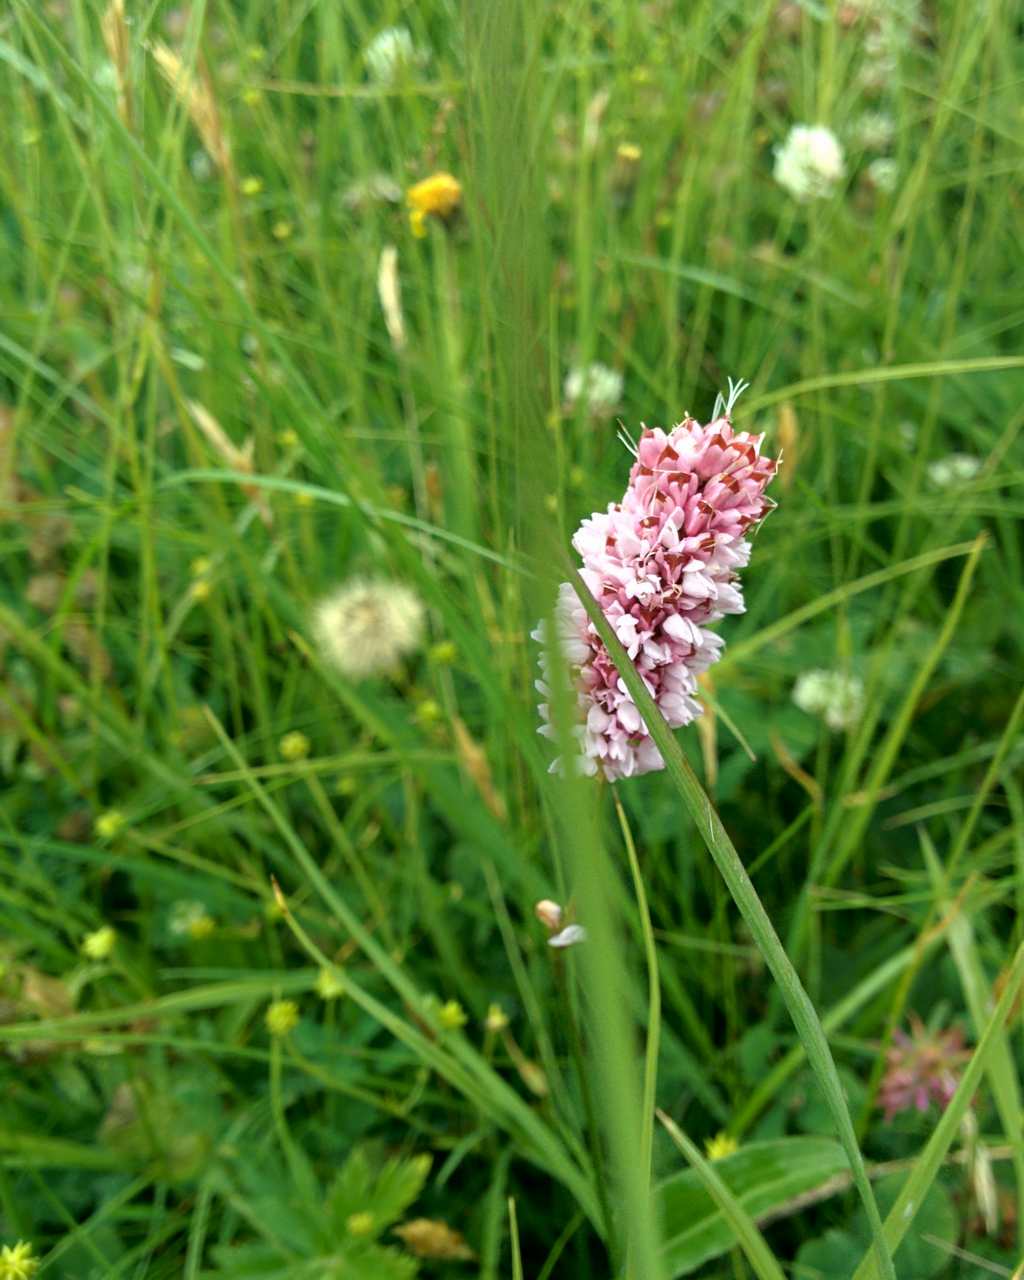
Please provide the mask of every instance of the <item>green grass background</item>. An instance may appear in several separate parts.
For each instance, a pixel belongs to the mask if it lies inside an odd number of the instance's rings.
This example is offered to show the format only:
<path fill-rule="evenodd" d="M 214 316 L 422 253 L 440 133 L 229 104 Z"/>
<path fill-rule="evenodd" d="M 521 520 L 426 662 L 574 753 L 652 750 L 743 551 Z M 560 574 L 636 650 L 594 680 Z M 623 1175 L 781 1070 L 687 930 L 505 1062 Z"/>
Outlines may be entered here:
<path fill-rule="evenodd" d="M 912 1011 L 977 1043 L 1017 944 L 1024 883 L 1022 502 L 1022 32 L 1013 6 L 621 3 L 366 5 L 357 0 L 195 0 L 190 9 L 128 0 L 119 72 L 93 0 L 11 0 L 0 15 L 0 539 L 0 770 L 0 1224 L 2 1241 L 31 1240 L 51 1276 L 212 1276 L 223 1248 L 259 1235 L 263 1202 L 308 1202 L 354 1150 L 434 1157 L 416 1213 L 446 1220 L 470 1240 L 475 1261 L 424 1265 L 425 1274 L 664 1275 L 643 1169 L 644 934 L 611 790 L 552 780 L 535 720 L 533 624 L 546 611 L 577 521 L 622 493 L 628 460 L 615 431 L 706 415 L 728 375 L 752 380 L 736 419 L 786 456 L 745 580 L 748 613 L 724 623 L 725 658 L 711 673 L 709 730 L 679 735 L 826 1025 L 866 1161 L 915 1161 L 937 1114 L 884 1124 L 875 1097 L 888 1036 Z M 642 870 L 661 970 L 657 1102 L 697 1144 L 722 1129 L 743 1141 L 835 1132 L 771 978 L 666 774 L 616 785 Z M 994 1149 L 1001 1225 L 986 1233 L 963 1164 L 940 1174 L 956 1214 L 936 1275 L 1011 1274 L 1019 1259 L 1021 1031 L 1011 1020 L 974 1105 L 983 1142 Z M 414 585 L 429 610 L 429 640 L 394 678 L 354 683 L 325 668 L 311 640 L 312 605 L 345 578 L 366 573 Z M 828 123 L 846 147 L 848 177 L 834 197 L 800 206 L 771 180 L 773 151 L 796 122 Z M 414 239 L 402 201 L 351 198 L 375 174 L 401 189 L 441 168 L 464 184 L 460 219 Z M 792 704 L 794 681 L 818 666 L 859 676 L 865 711 L 849 732 L 835 734 Z M 587 902 L 606 945 L 554 956 L 531 909 L 539 897 Z M 215 106 L 231 162 L 218 164 L 155 60 L 165 42 Z M 845 1192 L 765 1228 L 787 1267 L 803 1243 L 849 1225 L 856 1201 Z M 595 359 L 622 371 L 623 405 L 596 417 L 563 400 L 565 371 Z M 368 78 L 361 50 L 396 21 L 430 57 L 384 87 Z M 873 187 L 856 127 L 869 110 L 893 117 L 894 191 Z M 376 281 L 384 247 L 396 247 L 406 343 L 390 340 Z M 253 490 L 198 428 L 193 402 L 252 452 Z M 172 909 L 199 901 L 217 925 L 202 941 L 172 933 Z M 268 1001 L 296 998 L 302 1021 L 284 1042 L 266 1035 Z M 955 452 L 979 459 L 975 477 L 941 489 L 928 466 Z M 318 952 L 343 967 L 348 993 L 329 1002 L 317 995 Z M 106 923 L 119 932 L 109 961 L 82 958 L 82 936 Z M 661 1126 L 653 1138 L 656 1179 L 686 1167 Z M 757 1275 L 739 1248 L 705 1264 L 703 1276 Z M 464 1006 L 463 1031 L 438 1030 L 431 1000 Z M 278 745 L 293 730 L 309 736 L 310 756 L 289 763 Z M 115 809 L 126 823 L 112 840 L 94 836 L 95 818 Z M 316 1275 L 295 1245 L 275 1276 Z M 492 1002 L 509 1016 L 507 1034 L 483 1026 Z M 307 949 L 274 901 L 275 876 Z"/>

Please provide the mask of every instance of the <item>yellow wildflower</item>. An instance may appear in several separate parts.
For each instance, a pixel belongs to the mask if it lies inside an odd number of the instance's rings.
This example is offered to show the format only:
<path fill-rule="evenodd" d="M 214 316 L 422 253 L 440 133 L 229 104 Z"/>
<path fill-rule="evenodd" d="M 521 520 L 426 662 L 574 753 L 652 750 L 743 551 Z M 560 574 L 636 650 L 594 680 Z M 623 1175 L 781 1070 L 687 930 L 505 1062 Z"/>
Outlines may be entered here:
<path fill-rule="evenodd" d="M 125 824 L 124 816 L 118 810 L 110 810 L 96 817 L 94 828 L 96 835 L 100 838 L 106 840 L 112 839 L 119 833 Z"/>
<path fill-rule="evenodd" d="M 460 206 L 462 194 L 461 183 L 448 172 L 438 172 L 407 189 L 407 199 L 410 209 L 410 224 L 414 235 L 421 237 L 426 235 L 426 220 L 428 216 L 434 216 L 446 221 L 451 218 Z"/>
<path fill-rule="evenodd" d="M 32 1247 L 28 1242 L 18 1241 L 14 1246 L 4 1246 L 0 1251 L 0 1280 L 28 1280 L 36 1274 L 40 1265 L 39 1260 L 34 1257 Z"/>
<path fill-rule="evenodd" d="M 438 1010 L 438 1021 L 441 1027 L 446 1030 L 456 1030 L 465 1026 L 468 1020 L 466 1012 L 457 1000 L 449 1000 Z"/>
<path fill-rule="evenodd" d="M 706 1141 L 705 1146 L 707 1157 L 714 1162 L 734 1154 L 738 1149 L 738 1141 L 731 1135 L 723 1131 Z"/>
<path fill-rule="evenodd" d="M 117 932 L 112 926 L 107 925 L 85 935 L 81 945 L 82 952 L 88 959 L 101 960 L 107 959 L 112 953 L 117 943 Z"/>
<path fill-rule="evenodd" d="M 350 1234 L 357 1237 L 369 1235 L 373 1231 L 375 1224 L 375 1218 L 372 1212 L 362 1211 L 351 1214 L 346 1221 L 346 1226 Z"/>

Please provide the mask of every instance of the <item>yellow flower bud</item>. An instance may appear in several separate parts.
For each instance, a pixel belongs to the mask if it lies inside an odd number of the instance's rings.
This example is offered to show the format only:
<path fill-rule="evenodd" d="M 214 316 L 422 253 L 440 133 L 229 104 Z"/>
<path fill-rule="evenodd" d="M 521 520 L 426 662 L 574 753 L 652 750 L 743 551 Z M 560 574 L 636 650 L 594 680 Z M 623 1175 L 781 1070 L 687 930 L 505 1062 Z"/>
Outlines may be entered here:
<path fill-rule="evenodd" d="M 311 747 L 310 741 L 306 735 L 296 730 L 283 736 L 279 744 L 279 750 L 283 759 L 287 761 L 298 761 L 306 758 L 309 754 Z"/>
<path fill-rule="evenodd" d="M 269 1005 L 265 1015 L 265 1025 L 272 1036 L 281 1038 L 286 1036 L 292 1032 L 298 1024 L 300 1015 L 298 1006 L 294 1000 L 276 1000 Z"/>
<path fill-rule="evenodd" d="M 117 931 L 111 926 L 107 925 L 85 935 L 81 945 L 82 953 L 88 958 L 94 960 L 105 960 L 112 954 L 117 942 Z"/>

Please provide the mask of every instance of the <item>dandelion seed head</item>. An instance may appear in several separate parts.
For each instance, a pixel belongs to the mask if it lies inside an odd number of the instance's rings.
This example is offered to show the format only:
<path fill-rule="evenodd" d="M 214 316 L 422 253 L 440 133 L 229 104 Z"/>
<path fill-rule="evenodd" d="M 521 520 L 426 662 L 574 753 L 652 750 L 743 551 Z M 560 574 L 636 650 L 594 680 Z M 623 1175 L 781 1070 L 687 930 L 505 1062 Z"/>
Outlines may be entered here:
<path fill-rule="evenodd" d="M 423 604 L 412 590 L 399 583 L 383 579 L 353 579 L 339 588 L 316 607 L 313 622 L 313 631 L 324 660 L 346 677 L 361 679 L 390 672 L 396 668 L 400 660 L 417 648 L 422 638 L 424 622 Z"/>

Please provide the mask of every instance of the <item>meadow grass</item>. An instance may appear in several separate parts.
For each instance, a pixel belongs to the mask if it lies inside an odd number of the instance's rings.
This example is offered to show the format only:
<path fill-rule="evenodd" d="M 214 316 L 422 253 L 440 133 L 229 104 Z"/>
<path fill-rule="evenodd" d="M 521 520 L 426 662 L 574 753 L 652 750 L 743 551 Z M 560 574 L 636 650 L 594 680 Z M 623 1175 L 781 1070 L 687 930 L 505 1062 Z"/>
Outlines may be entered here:
<path fill-rule="evenodd" d="M 0 1248 L 0 1278 L 34 1274 L 17 1241 L 55 1277 L 590 1277 L 967 1277 L 1022 1274 L 1024 1198 L 1019 987 L 1024 976 L 1024 714 L 1022 153 L 1024 60 L 1013 6 L 877 0 L 853 4 L 339 4 L 326 0 L 11 0 L 0 14 L 0 95 L 8 153 L 0 174 L 0 658 Z M 573 751 L 569 681 L 553 688 L 554 746 L 538 736 L 536 626 L 576 567 L 569 541 L 581 518 L 620 497 L 630 461 L 617 432 L 698 416 L 740 375 L 752 381 L 734 416 L 784 460 L 744 578 L 747 613 L 721 623 L 726 651 L 702 682 L 703 718 L 673 736 L 587 593 L 581 594 L 666 760 L 667 770 L 610 784 L 547 771 L 553 755 Z M 317 603 L 352 581 L 411 588 L 424 610 L 424 638 L 382 674 L 362 678 L 317 635 Z M 773 179 L 773 154 L 798 123 L 829 125 L 845 150 L 845 175 L 824 197 L 801 202 Z M 909 1032 L 948 1046 L 948 1105 L 891 1112 L 891 1050 Z M 462 184 L 458 212 L 411 227 L 406 189 L 440 171 Z M 549 898 L 587 928 L 585 943 L 554 949 L 533 908 Z M 598 363 L 613 373 L 607 402 L 569 395 L 568 376 Z M 832 723 L 801 694 L 829 671 Z"/>

